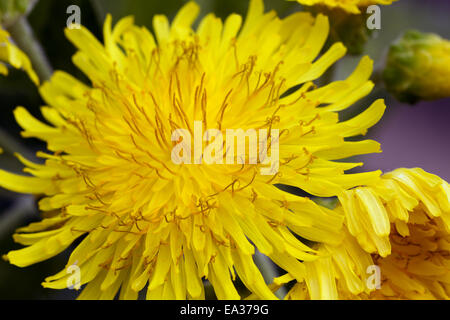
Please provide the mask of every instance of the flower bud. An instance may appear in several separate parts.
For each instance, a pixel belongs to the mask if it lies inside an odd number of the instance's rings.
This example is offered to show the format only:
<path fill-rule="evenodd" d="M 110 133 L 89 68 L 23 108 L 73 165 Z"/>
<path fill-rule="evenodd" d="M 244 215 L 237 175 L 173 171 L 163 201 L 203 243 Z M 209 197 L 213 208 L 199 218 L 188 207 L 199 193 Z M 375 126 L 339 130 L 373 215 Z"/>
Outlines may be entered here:
<path fill-rule="evenodd" d="M 408 31 L 399 41 L 391 45 L 388 55 L 385 69 L 383 72 L 383 79 L 388 91 L 392 93 L 397 99 L 403 102 L 414 103 L 421 100 L 432 100 L 441 98 L 450 97 L 450 41 L 446 40 L 435 34 L 427 33 L 423 33 L 416 31 Z"/>
<path fill-rule="evenodd" d="M 37 0 L 0 0 L 0 24 L 5 27 L 9 27 L 11 25 L 21 16 L 27 13 Z"/>

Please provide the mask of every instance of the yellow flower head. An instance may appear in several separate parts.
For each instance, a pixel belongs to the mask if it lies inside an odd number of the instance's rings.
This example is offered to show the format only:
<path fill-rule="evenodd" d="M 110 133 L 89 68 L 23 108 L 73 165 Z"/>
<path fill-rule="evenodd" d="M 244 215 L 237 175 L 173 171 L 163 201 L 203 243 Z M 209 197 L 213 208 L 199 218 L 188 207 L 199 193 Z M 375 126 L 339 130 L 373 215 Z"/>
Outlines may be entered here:
<path fill-rule="evenodd" d="M 39 84 L 39 79 L 35 72 L 33 71 L 30 60 L 28 58 L 18 47 L 11 43 L 10 36 L 8 32 L 0 28 L 0 74 L 8 75 L 8 69 L 6 65 L 1 62 L 5 62 L 17 69 L 24 69 L 27 73 L 31 80 L 37 85 Z"/>
<path fill-rule="evenodd" d="M 409 220 L 409 213 L 419 206 L 431 217 L 441 217 L 446 225 L 450 226 L 450 207 L 448 203 L 450 194 L 449 184 L 436 176 L 425 172 L 421 169 L 398 169 L 385 175 L 375 184 L 346 191 L 340 198 L 350 233 L 357 238 L 363 249 L 370 253 L 376 253 L 384 257 L 392 253 L 389 238 L 391 231 L 390 223 L 394 223 L 396 227 L 402 234 L 407 235 L 407 224 Z"/>
<path fill-rule="evenodd" d="M 296 282 L 286 295 L 285 300 L 322 300 L 353 299 L 363 294 L 369 295 L 371 291 L 366 285 L 365 280 L 367 276 L 367 271 L 374 263 L 371 255 L 364 251 L 360 246 L 354 237 L 349 234 L 348 230 L 344 227 L 342 231 L 344 236 L 340 245 L 329 245 L 323 244 L 317 249 L 323 256 L 313 261 L 305 262 L 306 274 L 305 280 L 301 282 Z M 276 287 L 283 285 L 288 282 L 295 280 L 289 273 L 274 280 Z"/>
<path fill-rule="evenodd" d="M 407 234 L 400 234 L 401 230 L 393 229 L 390 236 L 392 248 L 392 254 L 385 258 L 374 257 L 374 261 L 380 268 L 382 285 L 379 290 L 374 290 L 368 297 L 372 299 L 415 299 L 420 300 L 427 299 L 450 299 L 450 234 L 448 230 L 448 225 L 444 224 L 442 219 L 431 218 L 420 208 L 410 214 Z"/>
<path fill-rule="evenodd" d="M 383 73 L 383 79 L 388 90 L 399 100 L 412 103 L 421 100 L 432 100 L 442 98 L 450 97 L 450 41 L 435 34 L 428 34 L 415 31 L 409 31 L 397 42 L 391 45 L 388 55 L 385 69 Z"/>
<path fill-rule="evenodd" d="M 318 5 L 323 5 L 328 7 L 332 9 L 339 8 L 344 10 L 349 13 L 356 14 L 361 14 L 360 8 L 368 7 L 368 6 L 376 4 L 389 5 L 393 2 L 398 0 L 295 0 L 303 5 L 309 6 Z M 295 1 L 291 0 L 289 1 Z"/>
<path fill-rule="evenodd" d="M 50 153 L 37 153 L 46 163 L 38 165 L 20 157 L 31 176 L 21 176 L 0 170 L 0 185 L 13 191 L 46 195 L 38 204 L 46 218 L 19 230 L 14 239 L 28 247 L 6 254 L 6 260 L 22 267 L 47 259 L 63 251 L 76 239 L 85 235 L 70 257 L 67 266 L 77 265 L 81 272 L 80 285 L 87 284 L 79 298 L 113 298 L 119 289 L 121 298 L 135 298 L 148 283 L 147 299 L 204 298 L 203 279 L 210 280 L 219 299 L 241 298 L 232 281 L 238 276 L 250 291 L 262 299 L 275 298 L 253 261 L 255 247 L 300 282 L 307 275 L 302 261 L 314 260 L 321 254 L 298 240 L 297 235 L 308 240 L 332 244 L 340 243 L 343 215 L 319 206 L 310 200 L 281 191 L 274 184 L 294 185 L 318 196 L 333 196 L 361 183 L 365 184 L 378 179 L 380 172 L 349 174 L 343 172 L 361 164 L 332 161 L 354 155 L 379 151 L 379 144 L 369 140 L 349 142 L 343 138 L 363 134 L 381 118 L 385 108 L 383 101 L 377 101 L 363 113 L 345 122 L 339 122 L 337 112 L 346 108 L 371 91 L 373 83 L 368 80 L 372 71 L 372 61 L 366 56 L 347 79 L 316 88 L 312 82 L 345 53 L 345 48 L 339 42 L 318 58 L 330 27 L 325 16 L 314 18 L 309 13 L 297 13 L 280 20 L 274 12 L 264 13 L 262 0 L 252 2 L 244 25 L 239 15 L 230 15 L 224 23 L 212 14 L 206 16 L 195 31 L 191 27 L 200 9 L 192 2 L 184 5 L 170 25 L 165 16 L 154 16 L 153 23 L 156 39 L 147 29 L 135 26 L 131 17 L 121 19 L 113 29 L 108 15 L 104 28 L 104 45 L 97 41 L 85 28 L 66 30 L 67 37 L 80 49 L 73 57 L 74 62 L 89 78 L 92 85 L 86 85 L 63 72 L 57 72 L 39 90 L 48 106 L 42 108 L 42 113 L 48 124 L 35 119 L 21 106 L 14 113 L 26 136 L 46 140 Z M 175 143 L 170 137 L 175 128 L 193 129 L 194 121 L 201 121 L 205 129 L 279 129 L 279 171 L 270 175 L 261 175 L 261 164 L 175 164 L 170 157 Z M 46 279 L 43 285 L 49 288 L 66 288 L 69 275 L 65 270 Z"/>
<path fill-rule="evenodd" d="M 370 186 L 360 187 L 347 191 L 346 196 L 341 198 L 342 206 L 335 210 L 345 212 L 345 239 L 337 246 L 324 244 L 318 249 L 328 254 L 321 258 L 304 264 L 310 272 L 304 283 L 296 283 L 286 298 L 301 299 L 305 298 L 322 299 L 450 299 L 450 185 L 438 177 L 417 168 L 415 169 L 398 169 L 385 175 L 376 183 Z M 380 284 L 374 285 L 370 278 L 374 265 L 379 268 Z M 294 280 L 290 274 L 275 280 L 279 284 Z"/>

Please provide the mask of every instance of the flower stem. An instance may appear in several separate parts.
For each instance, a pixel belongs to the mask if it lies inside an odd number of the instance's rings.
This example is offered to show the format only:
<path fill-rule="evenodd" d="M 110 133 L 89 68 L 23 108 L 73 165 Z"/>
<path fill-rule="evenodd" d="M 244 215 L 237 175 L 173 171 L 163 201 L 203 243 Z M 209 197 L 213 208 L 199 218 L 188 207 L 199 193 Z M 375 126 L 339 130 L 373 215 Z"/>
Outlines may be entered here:
<path fill-rule="evenodd" d="M 20 17 L 8 30 L 12 37 L 21 50 L 22 50 L 27 54 L 30 59 L 34 69 L 40 78 L 41 82 L 47 80 L 52 76 L 53 70 L 45 53 L 40 43 L 36 38 L 32 29 L 25 17 Z"/>

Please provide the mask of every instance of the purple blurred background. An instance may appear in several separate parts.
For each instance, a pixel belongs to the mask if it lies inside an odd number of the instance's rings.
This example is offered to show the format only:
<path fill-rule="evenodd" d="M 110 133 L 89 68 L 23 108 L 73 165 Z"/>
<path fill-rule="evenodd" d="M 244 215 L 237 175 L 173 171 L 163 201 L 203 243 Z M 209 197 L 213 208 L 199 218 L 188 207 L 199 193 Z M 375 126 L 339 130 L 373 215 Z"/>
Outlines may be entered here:
<path fill-rule="evenodd" d="M 450 181 L 450 105 L 450 98 L 434 102 L 422 102 L 412 107 L 389 99 L 388 108 L 384 117 L 378 125 L 370 132 L 369 137 L 381 143 L 383 152 L 379 154 L 361 157 L 364 161 L 366 170 L 380 169 L 385 172 L 400 167 L 420 167 L 429 172 L 434 173 L 445 179 Z"/>

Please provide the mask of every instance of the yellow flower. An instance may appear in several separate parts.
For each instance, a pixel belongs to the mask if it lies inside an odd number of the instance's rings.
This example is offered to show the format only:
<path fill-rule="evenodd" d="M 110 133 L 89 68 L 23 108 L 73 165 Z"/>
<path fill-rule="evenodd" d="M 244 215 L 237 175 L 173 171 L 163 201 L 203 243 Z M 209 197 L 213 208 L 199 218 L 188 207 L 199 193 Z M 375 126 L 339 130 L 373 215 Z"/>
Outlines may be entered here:
<path fill-rule="evenodd" d="M 296 282 L 285 298 L 287 300 L 330 300 L 354 298 L 363 293 L 369 294 L 371 290 L 365 285 L 366 274 L 369 267 L 374 264 L 371 255 L 364 251 L 359 245 L 355 238 L 349 234 L 344 227 L 342 231 L 344 236 L 342 242 L 338 245 L 333 245 L 321 244 L 317 250 L 322 253 L 322 257 L 313 261 L 305 262 L 306 272 L 305 280 L 301 282 Z M 286 275 L 275 279 L 274 284 L 278 287 L 296 279 L 289 274 Z"/>
<path fill-rule="evenodd" d="M 18 47 L 11 43 L 10 36 L 8 32 L 0 28 L 0 74 L 8 75 L 8 69 L 6 65 L 1 62 L 5 62 L 17 69 L 24 69 L 27 73 L 31 80 L 37 85 L 39 84 L 39 79 L 32 67 L 31 63 L 26 54 L 21 51 Z"/>
<path fill-rule="evenodd" d="M 311 271 L 304 282 L 296 283 L 287 296 L 288 299 L 422 299 L 450 299 L 450 185 L 438 177 L 417 168 L 415 169 L 398 169 L 383 176 L 377 184 L 347 191 L 345 197 L 341 198 L 343 206 L 336 209 L 338 211 L 344 210 L 346 217 L 344 232 L 346 236 L 340 245 L 320 245 L 319 251 L 327 252 L 327 256 L 310 262 L 305 262 L 306 269 Z M 371 265 L 379 267 L 380 275 L 379 288 L 370 285 Z M 277 279 L 275 283 L 280 285 L 293 280 L 292 276 L 288 274 Z"/>
<path fill-rule="evenodd" d="M 339 8 L 344 10 L 349 13 L 356 14 L 361 14 L 361 8 L 367 7 L 374 4 L 389 5 L 393 2 L 398 0 L 289 0 L 292 1 L 296 1 L 303 5 L 309 6 L 318 5 L 324 5 L 332 9 Z"/>
<path fill-rule="evenodd" d="M 385 69 L 383 72 L 383 79 L 387 89 L 401 101 L 412 103 L 422 100 L 431 100 L 450 97 L 450 41 L 435 34 L 429 34 L 416 31 L 409 31 L 397 42 L 391 45 L 388 55 Z"/>
<path fill-rule="evenodd" d="M 379 178 L 380 171 L 345 175 L 345 171 L 362 164 L 333 161 L 355 155 L 379 151 L 379 144 L 369 140 L 349 142 L 343 138 L 363 134 L 381 118 L 385 108 L 383 101 L 377 101 L 363 113 L 348 121 L 339 122 L 337 112 L 346 108 L 371 91 L 373 83 L 368 80 L 372 71 L 372 61 L 366 56 L 347 79 L 316 88 L 312 82 L 346 52 L 339 42 L 317 59 L 329 32 L 328 20 L 323 14 L 314 19 L 309 13 L 297 13 L 280 20 L 274 12 L 264 13 L 262 0 L 253 0 L 243 26 L 241 16 L 231 14 L 224 23 L 210 13 L 201 21 L 197 30 L 190 28 L 200 9 L 192 2 L 184 5 L 170 25 L 165 16 L 154 16 L 153 23 L 156 39 L 147 29 L 135 26 L 131 17 L 124 18 L 112 29 L 110 15 L 105 21 L 103 46 L 85 28 L 66 30 L 66 34 L 79 50 L 73 57 L 74 62 L 89 78 L 93 85 L 87 86 L 64 72 L 56 72 L 39 90 L 48 106 L 42 108 L 42 114 L 49 124 L 37 120 L 22 107 L 16 108 L 15 115 L 25 136 L 46 140 L 50 153 L 38 152 L 45 164 L 33 163 L 19 156 L 31 177 L 0 171 L 0 185 L 12 191 L 46 195 L 38 204 L 46 218 L 19 230 L 13 239 L 28 247 L 7 253 L 5 258 L 15 265 L 23 267 L 45 260 L 63 251 L 78 238 L 85 235 L 71 255 L 67 265 L 80 267 L 80 285 L 86 285 L 79 298 L 113 298 L 120 288 L 120 298 L 133 299 L 148 284 L 147 299 L 204 299 L 203 279 L 210 281 L 219 299 L 241 298 L 232 281 L 238 276 L 252 293 L 263 299 L 275 298 L 253 261 L 255 247 L 300 282 L 307 275 L 302 261 L 314 260 L 321 254 L 300 241 L 296 235 L 308 240 L 329 244 L 340 244 L 343 215 L 317 205 L 309 199 L 292 195 L 277 188 L 274 184 L 286 184 L 299 187 L 317 196 L 333 196 L 362 183 L 366 184 Z M 171 132 L 177 128 L 191 128 L 195 120 L 201 121 L 206 128 L 279 129 L 279 172 L 268 176 L 260 174 L 261 164 L 213 165 L 176 164 L 171 161 Z M 66 287 L 71 275 L 65 269 L 43 282 L 44 287 L 59 289 Z M 288 90 L 300 84 L 299 90 Z"/>
<path fill-rule="evenodd" d="M 450 208 L 447 203 L 450 189 L 447 182 L 434 175 L 427 173 L 421 169 L 398 169 L 390 173 L 385 174 L 380 181 L 375 184 L 346 191 L 343 195 L 339 197 L 346 217 L 346 223 L 351 234 L 357 238 L 362 248 L 369 253 L 377 253 L 384 258 L 392 252 L 389 238 L 391 231 L 390 223 L 394 223 L 397 229 L 403 230 L 403 234 L 407 234 L 407 225 L 409 217 L 409 212 L 413 211 L 419 204 L 430 217 L 441 217 L 446 224 L 450 226 Z"/>
<path fill-rule="evenodd" d="M 374 262 L 380 267 L 382 284 L 380 290 L 375 290 L 369 295 L 369 299 L 415 299 L 419 300 L 428 299 L 450 299 L 450 236 L 448 225 L 444 224 L 442 219 L 429 217 L 423 210 L 418 209 L 410 214 L 410 220 L 408 224 L 408 234 L 400 234 L 401 230 L 394 229 L 391 234 L 392 254 L 385 258 L 374 257 Z"/>

